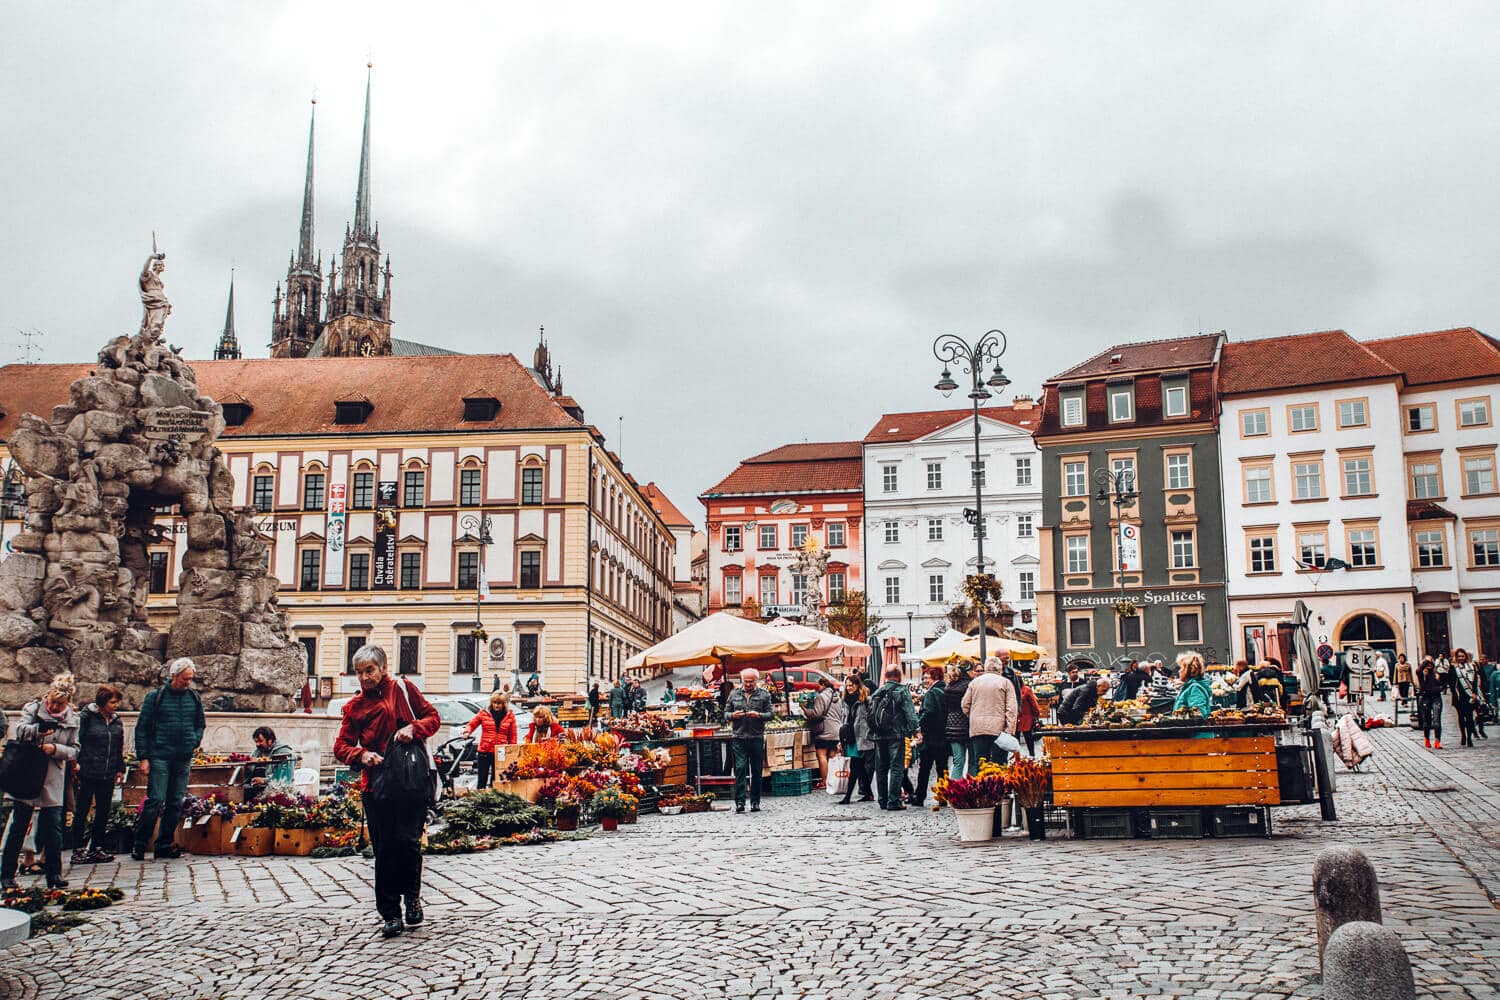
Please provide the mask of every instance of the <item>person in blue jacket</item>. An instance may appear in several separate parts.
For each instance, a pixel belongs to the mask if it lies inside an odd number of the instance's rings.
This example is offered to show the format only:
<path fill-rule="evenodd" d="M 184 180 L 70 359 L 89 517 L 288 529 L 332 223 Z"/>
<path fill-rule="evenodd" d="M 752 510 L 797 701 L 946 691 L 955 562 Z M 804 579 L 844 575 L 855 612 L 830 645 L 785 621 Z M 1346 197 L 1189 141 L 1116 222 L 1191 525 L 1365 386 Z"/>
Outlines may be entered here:
<path fill-rule="evenodd" d="M 1205 665 L 1202 656 L 1195 652 L 1184 652 L 1177 657 L 1181 685 L 1173 706 L 1173 712 L 1189 709 L 1195 710 L 1205 720 L 1212 712 L 1212 696 L 1210 684 L 1204 676 Z"/>

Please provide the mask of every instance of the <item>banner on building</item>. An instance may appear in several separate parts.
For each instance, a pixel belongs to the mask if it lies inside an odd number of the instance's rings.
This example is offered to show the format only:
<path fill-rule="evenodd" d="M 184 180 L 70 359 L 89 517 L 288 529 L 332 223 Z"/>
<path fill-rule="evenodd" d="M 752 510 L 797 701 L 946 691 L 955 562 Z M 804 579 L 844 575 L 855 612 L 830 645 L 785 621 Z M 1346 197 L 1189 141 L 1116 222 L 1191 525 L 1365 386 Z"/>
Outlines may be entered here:
<path fill-rule="evenodd" d="M 478 566 L 477 589 L 479 600 L 487 600 L 490 596 L 490 590 L 485 567 L 485 551 L 481 548 L 478 558 Z"/>
<path fill-rule="evenodd" d="M 1120 567 L 1122 572 L 1140 572 L 1141 568 L 1139 540 L 1140 529 L 1138 525 L 1129 523 L 1122 523 L 1119 530 L 1120 536 Z"/>
<path fill-rule="evenodd" d="M 398 484 L 394 481 L 380 481 L 377 488 L 377 504 L 375 512 L 375 544 L 372 588 L 382 590 L 394 590 L 397 583 L 397 512 L 395 506 Z"/>
<path fill-rule="evenodd" d="M 327 521 L 325 531 L 324 585 L 336 587 L 343 584 L 344 556 L 346 536 L 346 484 L 334 483 L 329 486 Z"/>

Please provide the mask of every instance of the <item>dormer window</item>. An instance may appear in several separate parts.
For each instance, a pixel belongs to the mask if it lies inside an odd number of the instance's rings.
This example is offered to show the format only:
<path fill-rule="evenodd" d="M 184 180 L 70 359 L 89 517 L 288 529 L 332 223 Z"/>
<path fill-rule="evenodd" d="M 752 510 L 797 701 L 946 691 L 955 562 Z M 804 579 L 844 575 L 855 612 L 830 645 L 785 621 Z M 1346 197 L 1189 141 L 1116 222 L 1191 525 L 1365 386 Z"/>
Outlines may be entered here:
<path fill-rule="evenodd" d="M 249 403 L 228 403 L 222 404 L 222 412 L 226 425 L 231 427 L 244 426 L 253 408 Z"/>
<path fill-rule="evenodd" d="M 1121 422 L 1128 422 L 1133 420 L 1133 396 L 1132 387 L 1128 385 L 1110 386 L 1108 393 L 1109 405 L 1109 418 L 1112 423 Z"/>
<path fill-rule="evenodd" d="M 373 409 L 373 404 L 366 399 L 339 401 L 335 402 L 335 418 L 334 423 L 338 425 L 352 425 L 365 423 Z"/>
<path fill-rule="evenodd" d="M 464 398 L 463 422 L 489 422 L 495 420 L 500 409 L 500 403 L 497 398 L 486 396 L 477 396 Z"/>

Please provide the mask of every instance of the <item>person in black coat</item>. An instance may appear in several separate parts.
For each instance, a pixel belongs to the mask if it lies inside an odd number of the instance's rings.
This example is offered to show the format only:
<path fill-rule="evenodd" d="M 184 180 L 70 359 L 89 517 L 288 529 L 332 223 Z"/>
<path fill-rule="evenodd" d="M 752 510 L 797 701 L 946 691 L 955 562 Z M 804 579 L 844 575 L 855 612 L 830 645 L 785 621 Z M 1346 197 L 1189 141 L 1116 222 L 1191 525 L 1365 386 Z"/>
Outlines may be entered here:
<path fill-rule="evenodd" d="M 963 698 L 972 680 L 962 666 L 950 664 L 945 675 L 946 684 L 942 702 L 945 713 L 945 734 L 952 760 L 949 769 L 949 775 L 955 778 L 966 775 L 966 762 L 970 760 L 972 743 L 969 730 L 969 718 L 962 706 Z M 977 762 L 974 762 L 973 773 L 977 773 Z"/>
<path fill-rule="evenodd" d="M 117 713 L 124 697 L 119 689 L 107 683 L 98 687 L 95 700 L 80 713 L 77 793 L 69 839 L 73 851 L 70 865 L 113 862 L 115 856 L 103 851 L 114 788 L 125 772 L 123 753 L 125 728 Z M 92 809 L 92 823 L 87 823 Z"/>
<path fill-rule="evenodd" d="M 1104 679 L 1085 681 L 1070 690 L 1064 695 L 1057 711 L 1058 721 L 1065 725 L 1078 725 L 1097 704 L 1101 695 L 1109 689 L 1109 682 Z"/>
<path fill-rule="evenodd" d="M 1149 672 L 1143 668 L 1139 661 L 1131 660 L 1128 667 L 1121 675 L 1119 681 L 1121 700 L 1130 700 L 1135 699 L 1141 687 L 1149 681 L 1150 677 Z"/>

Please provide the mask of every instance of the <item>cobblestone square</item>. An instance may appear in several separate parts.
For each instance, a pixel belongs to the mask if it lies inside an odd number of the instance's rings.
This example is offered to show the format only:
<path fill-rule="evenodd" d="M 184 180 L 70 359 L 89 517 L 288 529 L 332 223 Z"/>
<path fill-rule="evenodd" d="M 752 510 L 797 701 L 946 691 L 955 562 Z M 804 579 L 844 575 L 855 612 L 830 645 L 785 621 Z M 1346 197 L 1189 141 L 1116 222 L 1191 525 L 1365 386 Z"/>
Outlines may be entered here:
<path fill-rule="evenodd" d="M 1340 773 L 1339 822 L 1321 823 L 1314 807 L 1276 810 L 1274 838 L 1189 841 L 1030 841 L 1014 835 L 980 848 L 958 848 L 951 815 L 921 811 L 883 815 L 870 804 L 841 808 L 827 794 L 769 799 L 762 814 L 644 817 L 638 826 L 583 841 L 427 860 L 426 927 L 389 942 L 379 937 L 364 860 L 194 858 L 169 864 L 124 862 L 72 873 L 76 883 L 121 885 L 130 897 L 68 934 L 34 939 L 5 956 L 0 997 L 15 998 L 413 998 L 775 997 L 854 998 L 1315 997 L 1321 995 L 1310 887 L 1312 860 L 1325 845 L 1353 843 L 1370 855 L 1380 875 L 1386 923 L 1399 932 L 1413 961 L 1421 997 L 1500 997 L 1500 741 L 1434 755 L 1403 728 L 1374 732 L 1379 751 L 1359 774 Z"/>

